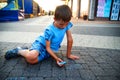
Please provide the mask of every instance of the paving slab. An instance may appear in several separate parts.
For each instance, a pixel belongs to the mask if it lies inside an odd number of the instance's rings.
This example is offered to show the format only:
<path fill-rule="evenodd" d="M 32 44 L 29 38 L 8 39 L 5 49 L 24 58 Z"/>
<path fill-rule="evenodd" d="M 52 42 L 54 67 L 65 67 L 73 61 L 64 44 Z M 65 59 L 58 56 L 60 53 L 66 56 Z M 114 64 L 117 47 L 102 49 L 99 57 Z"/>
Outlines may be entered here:
<path fill-rule="evenodd" d="M 72 53 L 73 54 L 80 56 L 80 59 L 75 61 L 67 59 L 65 56 L 65 51 L 66 53 L 65 47 L 67 46 L 62 46 L 57 54 L 60 57 L 66 61 L 68 63 L 63 67 L 61 68 L 56 65 L 55 61 L 51 58 L 49 58 L 37 64 L 33 65 L 27 63 L 24 58 L 20 57 L 11 59 L 12 60 L 5 60 L 4 56 L 5 52 L 9 49 L 12 49 L 18 46 L 26 46 L 30 47 L 30 43 L 18 43 L 4 42 L 0 42 L 0 79 L 3 80 L 120 80 L 120 63 L 119 56 L 120 50 L 110 49 L 86 47 L 81 47 L 73 46 Z M 118 55 L 119 57 L 117 57 Z"/>

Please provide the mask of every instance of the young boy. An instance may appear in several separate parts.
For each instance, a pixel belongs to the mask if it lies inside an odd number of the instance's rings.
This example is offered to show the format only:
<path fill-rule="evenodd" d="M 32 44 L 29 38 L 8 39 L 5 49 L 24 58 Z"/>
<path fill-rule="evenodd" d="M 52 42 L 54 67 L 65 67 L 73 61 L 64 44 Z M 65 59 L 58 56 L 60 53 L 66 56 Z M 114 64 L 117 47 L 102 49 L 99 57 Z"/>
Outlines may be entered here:
<path fill-rule="evenodd" d="M 67 40 L 67 52 L 66 54 L 67 58 L 74 60 L 79 59 L 79 57 L 71 54 L 71 52 L 73 41 L 72 36 L 70 30 L 70 28 L 74 25 L 70 22 L 72 15 L 72 13 L 70 8 L 66 5 L 61 5 L 57 7 L 56 8 L 54 16 L 54 22 L 48 26 L 45 30 L 43 35 L 39 36 L 33 43 L 30 49 L 20 47 L 10 50 L 7 51 L 5 55 L 5 58 L 8 60 L 14 57 L 16 57 L 20 55 L 24 57 L 28 63 L 33 64 L 37 63 L 51 56 L 52 57 L 55 59 L 58 66 L 62 66 L 64 65 L 58 63 L 62 62 L 64 61 L 55 54 L 55 53 L 60 47 L 60 45 L 64 37 L 64 36 L 66 32 Z"/>

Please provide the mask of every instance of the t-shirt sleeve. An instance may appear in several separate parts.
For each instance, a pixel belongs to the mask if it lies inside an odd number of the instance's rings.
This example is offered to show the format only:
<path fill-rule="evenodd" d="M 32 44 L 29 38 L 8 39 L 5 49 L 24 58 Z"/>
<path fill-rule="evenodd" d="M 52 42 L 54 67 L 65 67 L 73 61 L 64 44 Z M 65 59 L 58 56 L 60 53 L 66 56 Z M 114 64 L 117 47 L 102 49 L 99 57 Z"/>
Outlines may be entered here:
<path fill-rule="evenodd" d="M 74 25 L 70 22 L 69 22 L 66 28 L 66 30 L 68 30 Z"/>
<path fill-rule="evenodd" d="M 45 32 L 45 40 L 51 41 L 49 40 L 51 40 L 53 35 L 51 31 L 48 29 L 46 29 Z"/>

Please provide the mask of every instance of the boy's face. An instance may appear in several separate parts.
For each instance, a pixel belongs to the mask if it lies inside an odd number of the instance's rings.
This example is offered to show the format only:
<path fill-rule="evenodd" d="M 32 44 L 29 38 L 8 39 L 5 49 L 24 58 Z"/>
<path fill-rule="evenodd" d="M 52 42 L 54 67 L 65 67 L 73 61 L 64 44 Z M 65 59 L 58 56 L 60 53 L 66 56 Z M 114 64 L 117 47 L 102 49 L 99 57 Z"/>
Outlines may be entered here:
<path fill-rule="evenodd" d="M 65 22 L 67 21 L 59 20 L 55 20 L 54 18 L 54 25 L 59 28 L 62 29 L 63 29 L 68 25 L 69 21 Z"/>

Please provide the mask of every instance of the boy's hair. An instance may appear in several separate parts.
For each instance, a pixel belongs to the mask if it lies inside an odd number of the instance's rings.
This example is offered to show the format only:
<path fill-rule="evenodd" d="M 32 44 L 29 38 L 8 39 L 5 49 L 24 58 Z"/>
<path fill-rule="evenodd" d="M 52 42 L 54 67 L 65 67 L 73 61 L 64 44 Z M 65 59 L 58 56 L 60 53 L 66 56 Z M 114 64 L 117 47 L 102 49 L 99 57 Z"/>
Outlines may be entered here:
<path fill-rule="evenodd" d="M 61 5 L 56 7 L 54 16 L 56 20 L 61 20 L 62 19 L 64 21 L 70 21 L 72 16 L 72 12 L 70 8 L 66 5 Z"/>

